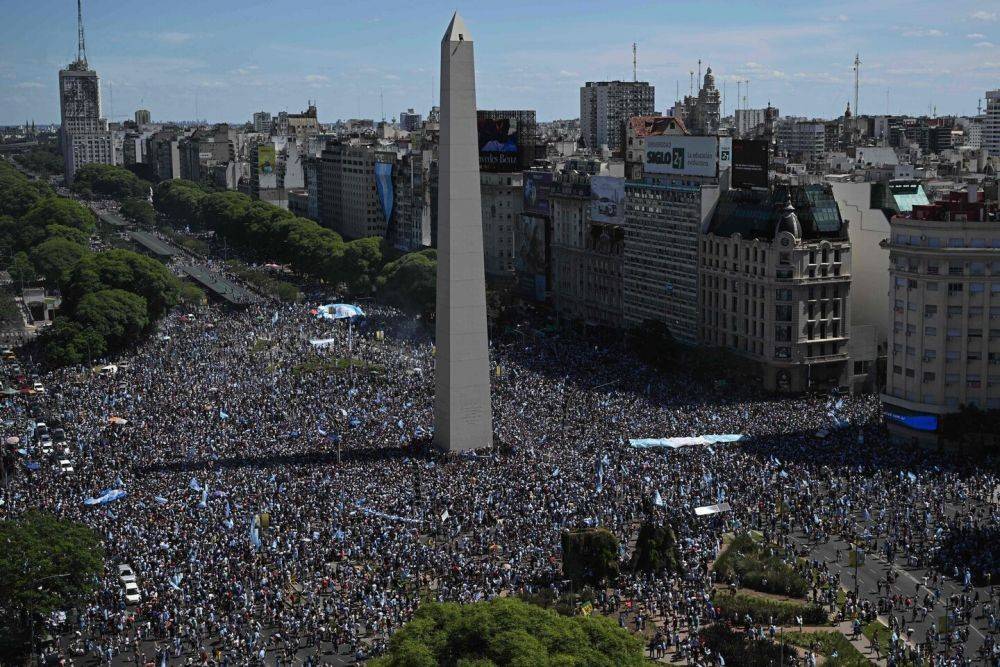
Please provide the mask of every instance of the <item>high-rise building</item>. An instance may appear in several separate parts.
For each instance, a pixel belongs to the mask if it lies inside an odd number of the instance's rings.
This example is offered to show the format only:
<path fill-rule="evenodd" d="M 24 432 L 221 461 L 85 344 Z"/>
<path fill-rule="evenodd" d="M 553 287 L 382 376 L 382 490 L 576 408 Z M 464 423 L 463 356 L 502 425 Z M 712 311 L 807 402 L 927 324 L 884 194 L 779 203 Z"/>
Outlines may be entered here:
<path fill-rule="evenodd" d="M 404 251 L 420 250 L 431 245 L 432 202 L 431 193 L 431 174 L 433 166 L 433 150 L 411 150 L 400 157 L 394 174 L 395 192 L 394 223 L 392 227 L 392 236 L 386 239 L 397 249 Z"/>
<path fill-rule="evenodd" d="M 659 321 L 666 325 L 677 340 L 691 344 L 698 343 L 699 299 L 697 279 L 699 236 L 706 227 L 719 196 L 718 159 L 718 139 L 714 137 L 666 136 L 647 137 L 642 180 L 629 180 L 625 185 L 623 292 L 623 318 L 627 326 L 639 325 L 648 320 Z"/>
<path fill-rule="evenodd" d="M 270 112 L 264 111 L 260 111 L 253 114 L 252 123 L 254 132 L 263 133 L 270 133 L 272 126 L 272 116 Z"/>
<path fill-rule="evenodd" d="M 1000 89 L 986 92 L 987 107 L 982 132 L 982 145 L 987 151 L 989 156 L 994 157 L 1000 157 Z"/>
<path fill-rule="evenodd" d="M 399 116 L 399 125 L 400 129 L 405 131 L 410 132 L 420 129 L 422 122 L 422 115 L 411 108 L 406 111 L 401 112 Z"/>
<path fill-rule="evenodd" d="M 371 146 L 351 145 L 332 140 L 322 152 L 318 178 L 319 211 L 321 223 L 349 239 L 376 236 L 384 239 L 389 225 L 380 207 L 375 180 L 376 150 Z"/>
<path fill-rule="evenodd" d="M 822 122 L 813 122 L 790 120 L 778 122 L 776 130 L 776 138 L 778 147 L 786 152 L 791 159 L 809 162 L 817 160 L 823 155 L 827 146 L 826 125 Z M 834 133 L 834 144 L 839 138 L 839 133 Z"/>
<path fill-rule="evenodd" d="M 485 269 L 487 274 L 493 276 L 512 276 L 514 269 L 515 241 L 515 230 L 523 209 L 523 172 L 499 172 L 495 173 L 480 171 L 480 182 L 484 241 Z"/>
<path fill-rule="evenodd" d="M 891 217 L 889 289 L 892 310 L 885 393 L 882 398 L 891 434 L 907 439 L 929 440 L 936 437 L 939 416 L 958 411 L 961 406 L 976 406 L 982 409 L 1000 409 L 1000 223 L 995 208 L 987 208 L 983 194 L 971 185 L 967 192 L 955 192 L 931 204 L 914 206 L 911 212 Z"/>
<path fill-rule="evenodd" d="M 60 128 L 60 141 L 64 159 L 65 177 L 67 184 L 71 184 L 77 168 L 89 163 L 113 164 L 115 160 L 112 137 L 105 120 L 101 118 L 100 90 L 98 74 L 88 66 L 86 54 L 82 18 L 82 8 L 78 0 L 78 50 L 77 59 L 59 72 L 60 104 L 61 123 Z"/>
<path fill-rule="evenodd" d="M 136 125 L 141 128 L 142 127 L 151 124 L 151 114 L 149 110 L 144 109 L 136 110 L 134 116 Z"/>
<path fill-rule="evenodd" d="M 580 117 L 581 137 L 586 147 L 592 151 L 599 151 L 603 145 L 613 152 L 623 151 L 626 124 L 629 118 L 636 116 L 653 115 L 655 106 L 655 98 L 654 87 L 647 82 L 606 81 L 604 82 L 587 82 L 580 90 Z"/>
<path fill-rule="evenodd" d="M 486 447 L 493 444 L 492 413 L 490 394 L 490 364 L 488 347 L 479 174 L 473 41 L 462 19 L 456 12 L 441 42 L 441 117 L 438 255 L 435 337 L 436 347 L 434 441 L 439 448 L 452 452 Z"/>
<path fill-rule="evenodd" d="M 760 109 L 736 109 L 734 113 L 736 136 L 750 138 L 764 136 L 768 130 L 768 122 L 773 123 L 780 116 L 778 108 L 768 106 Z"/>
<path fill-rule="evenodd" d="M 707 232 L 701 237 L 699 282 L 701 343 L 724 348 L 759 364 L 766 390 L 798 393 L 810 389 L 849 386 L 848 345 L 850 337 L 849 302 L 851 262 L 849 238 L 829 185 L 779 186 L 772 189 L 732 189 L 722 193 Z"/>

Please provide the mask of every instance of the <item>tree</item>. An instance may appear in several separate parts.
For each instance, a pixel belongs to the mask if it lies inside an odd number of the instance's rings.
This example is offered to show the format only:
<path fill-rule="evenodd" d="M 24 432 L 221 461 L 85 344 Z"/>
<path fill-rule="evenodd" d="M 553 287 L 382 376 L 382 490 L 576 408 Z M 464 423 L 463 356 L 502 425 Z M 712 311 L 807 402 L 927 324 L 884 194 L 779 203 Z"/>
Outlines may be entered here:
<path fill-rule="evenodd" d="M 90 252 L 86 247 L 62 238 L 51 238 L 32 249 L 30 256 L 30 260 L 36 271 L 44 277 L 48 286 L 55 287 L 61 287 L 65 276 L 72 267 L 83 257 Z"/>
<path fill-rule="evenodd" d="M 52 189 L 46 183 L 39 181 L 31 181 L 23 174 L 6 162 L 0 160 L 0 215 L 9 215 L 16 218 L 23 215 L 40 201 L 53 195 Z"/>
<path fill-rule="evenodd" d="M 373 237 L 356 239 L 345 244 L 343 258 L 340 267 L 340 277 L 339 281 L 346 282 L 354 293 L 361 294 L 370 292 L 382 263 L 382 252 L 380 239 Z"/>
<path fill-rule="evenodd" d="M 437 268 L 436 251 L 429 249 L 422 251 L 409 253 L 385 265 L 376 282 L 380 295 L 390 303 L 410 312 L 429 314 L 434 310 L 436 295 L 436 274 Z"/>
<path fill-rule="evenodd" d="M 144 199 L 135 198 L 131 198 L 123 201 L 120 207 L 120 211 L 122 215 L 136 223 L 141 225 L 150 226 L 154 225 L 156 221 L 156 213 L 153 205 Z"/>
<path fill-rule="evenodd" d="M 148 305 L 150 319 L 155 320 L 178 301 L 180 288 L 178 279 L 161 263 L 153 259 L 128 250 L 116 249 L 85 256 L 72 270 L 63 295 L 70 310 L 82 299 L 85 294 L 108 288 L 129 290 L 144 297 Z"/>
<path fill-rule="evenodd" d="M 58 316 L 52 325 L 44 330 L 40 338 L 41 346 L 47 364 L 51 367 L 73 366 L 85 363 L 90 363 L 106 354 L 107 350 L 107 342 L 99 333 L 92 329 L 86 328 L 64 316 Z"/>
<path fill-rule="evenodd" d="M 92 163 L 81 166 L 75 173 L 73 182 L 72 190 L 78 194 L 89 197 L 95 196 L 104 198 L 121 199 L 143 197 L 148 195 L 150 184 L 140 179 L 132 172 L 122 167 L 104 164 Z"/>
<path fill-rule="evenodd" d="M 26 153 L 15 155 L 15 160 L 29 171 L 43 178 L 53 175 L 62 174 L 64 170 L 64 161 L 55 142 L 33 149 Z"/>
<path fill-rule="evenodd" d="M 21 287 L 27 284 L 34 282 L 37 276 L 33 265 L 29 259 L 28 254 L 22 251 L 14 255 L 10 264 L 7 269 L 13 283 Z"/>
<path fill-rule="evenodd" d="M 644 664 L 641 642 L 605 617 L 562 616 L 552 611 L 512 598 L 498 598 L 492 601 L 461 605 L 454 603 L 424 603 L 417 610 L 413 619 L 391 638 L 389 653 L 371 662 L 376 667 L 418 667 L 438 665 L 455 666 L 482 666 L 507 665 L 530 667 L 541 665 L 637 666 Z"/>
<path fill-rule="evenodd" d="M 120 289 L 107 289 L 90 293 L 84 296 L 76 307 L 74 315 L 76 321 L 85 329 L 91 329 L 103 337 L 107 343 L 108 349 L 112 350 L 120 348 L 127 342 L 134 340 L 146 329 L 150 322 L 145 298 L 133 293 Z"/>
<path fill-rule="evenodd" d="M 207 302 L 205 292 L 197 286 L 189 282 L 182 282 L 180 287 L 179 298 L 181 303 L 191 306 L 199 306 L 203 305 Z"/>
<path fill-rule="evenodd" d="M 562 567 L 564 575 L 578 585 L 598 585 L 609 579 L 617 578 L 619 571 L 619 541 L 613 533 L 603 528 L 595 528 L 562 532 Z"/>
<path fill-rule="evenodd" d="M 50 197 L 39 202 L 26 213 L 22 221 L 24 224 L 36 226 L 43 229 L 52 224 L 56 224 L 77 229 L 89 234 L 93 232 L 96 227 L 96 217 L 92 211 L 74 200 L 62 197 Z"/>
<path fill-rule="evenodd" d="M 22 663 L 30 650 L 32 630 L 41 630 L 39 621 L 54 610 L 67 609 L 81 603 L 93 589 L 97 578 L 103 572 L 103 550 L 98 535 L 88 527 L 33 510 L 11 520 L 0 521 L 0 609 L 0 661 L 4 664 Z"/>
<path fill-rule="evenodd" d="M 649 521 L 645 521 L 641 526 L 631 564 L 635 571 L 655 573 L 667 572 L 680 572 L 681 564 L 680 553 L 676 543 L 676 537 L 672 528 L 667 525 L 656 525 Z"/>
<path fill-rule="evenodd" d="M 160 182 L 154 190 L 154 205 L 157 210 L 176 220 L 191 223 L 198 221 L 200 213 L 199 209 L 201 203 L 206 197 L 206 193 L 200 185 L 191 181 L 180 179 L 174 179 Z"/>
<path fill-rule="evenodd" d="M 56 238 L 65 239 L 85 247 L 89 246 L 90 237 L 88 233 L 74 228 L 58 224 L 52 224 L 45 227 L 46 239 L 54 239 Z"/>

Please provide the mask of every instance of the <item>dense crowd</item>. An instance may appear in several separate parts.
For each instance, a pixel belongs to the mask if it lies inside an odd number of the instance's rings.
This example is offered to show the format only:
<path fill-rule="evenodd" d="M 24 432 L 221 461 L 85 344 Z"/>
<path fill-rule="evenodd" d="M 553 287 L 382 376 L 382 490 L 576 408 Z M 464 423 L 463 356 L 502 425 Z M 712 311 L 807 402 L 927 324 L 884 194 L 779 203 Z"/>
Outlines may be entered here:
<path fill-rule="evenodd" d="M 997 545 L 979 529 L 998 525 L 995 472 L 888 444 L 876 396 L 770 398 L 749 387 L 707 387 L 687 376 L 667 375 L 638 363 L 618 344 L 564 338 L 523 327 L 492 342 L 495 448 L 471 454 L 439 458 L 426 450 L 432 426 L 434 347 L 422 326 L 404 314 L 375 305 L 355 324 L 319 320 L 302 304 L 225 313 L 214 308 L 166 317 L 153 336 L 104 374 L 70 368 L 45 377 L 48 395 L 9 399 L 4 412 L 31 442 L 28 401 L 38 402 L 40 414 L 57 416 L 68 429 L 76 472 L 65 475 L 49 464 L 14 476 L 0 516 L 40 507 L 94 527 L 105 540 L 108 572 L 87 606 L 66 622 L 69 658 L 180 664 L 320 663 L 374 655 L 412 614 L 423 592 L 442 600 L 469 602 L 500 596 L 566 590 L 560 567 L 560 533 L 568 527 L 604 525 L 618 536 L 626 559 L 639 524 L 648 516 L 672 523 L 681 542 L 682 574 L 623 574 L 595 601 L 600 610 L 654 639 L 656 652 L 669 644 L 693 659 L 703 660 L 691 631 L 716 618 L 755 627 L 768 619 L 726 619 L 709 596 L 715 583 L 708 565 L 721 549 L 723 532 L 757 529 L 778 543 L 795 534 L 808 545 L 839 535 L 891 560 L 935 572 L 913 596 L 923 606 L 944 614 L 937 573 L 969 591 L 967 622 L 986 617 L 995 633 L 993 597 L 972 600 L 972 586 L 997 575 Z M 741 442 L 666 451 L 633 448 L 631 438 L 745 433 Z M 116 568 L 123 562 L 137 571 L 142 600 L 126 606 Z M 963 660 L 950 632 L 937 639 L 938 660 Z M 841 613 L 874 612 L 881 601 L 851 598 Z M 731 511 L 696 517 L 694 507 L 727 501 Z M 85 505 L 83 501 L 120 488 L 127 495 L 106 504 Z M 30 443 L 28 459 L 42 458 Z"/>

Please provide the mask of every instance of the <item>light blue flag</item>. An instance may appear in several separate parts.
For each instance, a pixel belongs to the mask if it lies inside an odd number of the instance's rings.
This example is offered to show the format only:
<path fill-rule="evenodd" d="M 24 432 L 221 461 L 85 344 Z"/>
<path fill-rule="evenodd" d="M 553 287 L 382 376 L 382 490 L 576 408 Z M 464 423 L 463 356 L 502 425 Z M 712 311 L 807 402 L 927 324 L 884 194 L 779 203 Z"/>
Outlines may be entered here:
<path fill-rule="evenodd" d="M 666 506 L 661 496 L 660 492 L 656 489 L 654 499 L 654 505 L 661 507 Z"/>
<path fill-rule="evenodd" d="M 229 414 L 220 408 L 219 415 L 220 419 L 224 420 L 229 419 Z"/>
<path fill-rule="evenodd" d="M 189 483 L 190 488 L 195 491 L 201 491 L 202 487 L 201 486 L 195 477 L 192 477 Z"/>

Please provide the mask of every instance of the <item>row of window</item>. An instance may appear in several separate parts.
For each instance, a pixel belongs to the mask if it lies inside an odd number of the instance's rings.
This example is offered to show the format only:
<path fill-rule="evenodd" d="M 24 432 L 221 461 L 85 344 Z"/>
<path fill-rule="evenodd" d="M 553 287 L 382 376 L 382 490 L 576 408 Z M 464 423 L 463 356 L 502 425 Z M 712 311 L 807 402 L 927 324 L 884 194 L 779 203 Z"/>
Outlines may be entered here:
<path fill-rule="evenodd" d="M 967 239 L 960 237 L 950 237 L 946 238 L 926 235 L 895 233 L 894 242 L 899 245 L 919 246 L 923 247 L 938 248 L 946 247 L 951 248 L 1000 248 L 1000 238 L 987 239 L 982 237 Z"/>

